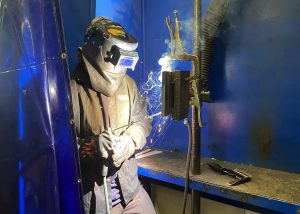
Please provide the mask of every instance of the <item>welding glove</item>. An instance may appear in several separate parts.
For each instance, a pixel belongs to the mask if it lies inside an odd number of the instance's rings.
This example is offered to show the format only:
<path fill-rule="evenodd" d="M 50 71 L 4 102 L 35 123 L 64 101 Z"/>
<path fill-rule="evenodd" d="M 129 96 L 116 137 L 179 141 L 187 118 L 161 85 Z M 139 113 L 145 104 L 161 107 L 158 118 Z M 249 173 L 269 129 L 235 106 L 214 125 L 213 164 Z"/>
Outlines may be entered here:
<path fill-rule="evenodd" d="M 85 162 L 86 163 L 95 163 L 98 159 L 99 161 L 99 151 L 97 147 L 97 136 L 91 136 L 84 139 L 81 139 L 79 142 L 80 145 L 79 150 L 79 154 L 81 161 Z"/>
<path fill-rule="evenodd" d="M 121 166 L 122 163 L 134 154 L 136 147 L 134 142 L 130 136 L 126 135 L 118 136 L 112 135 L 113 145 L 112 143 L 113 153 L 112 157 L 114 166 L 118 167 Z"/>
<path fill-rule="evenodd" d="M 110 135 L 107 131 L 103 132 L 97 136 L 93 136 L 85 138 L 86 139 L 81 140 L 80 145 L 79 152 L 81 160 L 82 160 L 87 163 L 94 163 L 100 160 L 100 158 L 108 159 L 110 153 L 112 153 L 112 141 Z"/>
<path fill-rule="evenodd" d="M 112 153 L 112 144 L 113 142 L 111 138 L 111 134 L 107 131 L 103 131 L 99 136 L 98 141 L 99 148 L 101 155 L 102 158 L 107 159 Z"/>

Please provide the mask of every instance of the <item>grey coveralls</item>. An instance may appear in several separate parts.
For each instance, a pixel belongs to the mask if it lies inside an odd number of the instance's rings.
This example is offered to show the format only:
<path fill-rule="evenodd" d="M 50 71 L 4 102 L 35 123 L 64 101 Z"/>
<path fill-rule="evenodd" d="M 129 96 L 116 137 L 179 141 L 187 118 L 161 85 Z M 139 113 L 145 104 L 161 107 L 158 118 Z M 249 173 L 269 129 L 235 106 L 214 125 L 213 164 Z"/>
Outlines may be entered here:
<path fill-rule="evenodd" d="M 149 134 L 152 127 L 147 116 L 146 104 L 139 92 L 137 87 L 133 79 L 126 75 L 123 80 L 115 95 L 110 98 L 109 112 L 110 118 L 110 125 L 113 130 L 122 127 L 124 127 L 113 132 L 116 136 L 125 133 L 130 135 L 140 149 L 146 144 L 146 138 Z M 99 97 L 99 93 L 93 90 L 89 82 L 89 78 L 85 69 L 84 63 L 78 65 L 76 70 L 73 75 L 71 82 L 71 87 L 74 115 L 78 138 L 83 139 L 87 137 L 97 135 L 104 131 L 104 126 L 102 106 Z M 84 205 L 85 213 L 89 213 L 92 206 L 96 213 L 105 213 L 104 189 L 101 175 L 102 163 L 89 163 L 81 162 L 81 170 L 84 198 Z M 133 200 L 139 191 L 140 185 L 137 174 L 137 162 L 133 155 L 122 164 L 120 168 L 116 169 L 123 197 L 126 205 Z M 110 184 L 110 178 L 108 175 L 108 179 L 109 201 L 111 201 Z M 154 210 L 150 210 L 149 213 L 154 213 Z M 92 205 L 94 200 L 94 205 Z"/>

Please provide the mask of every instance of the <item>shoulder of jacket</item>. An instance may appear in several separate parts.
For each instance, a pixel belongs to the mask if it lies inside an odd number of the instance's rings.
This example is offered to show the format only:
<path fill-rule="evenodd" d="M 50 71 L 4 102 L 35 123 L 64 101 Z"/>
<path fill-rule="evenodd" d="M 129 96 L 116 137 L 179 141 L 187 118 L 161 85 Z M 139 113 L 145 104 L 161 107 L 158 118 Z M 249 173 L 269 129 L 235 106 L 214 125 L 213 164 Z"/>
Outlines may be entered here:
<path fill-rule="evenodd" d="M 72 79 L 70 83 L 71 87 L 72 94 L 73 93 L 78 93 L 76 94 L 81 93 L 83 92 L 81 91 L 85 91 L 83 86 L 76 81 L 77 80 Z"/>
<path fill-rule="evenodd" d="M 137 90 L 137 86 L 135 80 L 126 74 L 125 77 L 126 82 L 127 81 L 128 86 L 131 90 L 135 89 L 133 90 Z"/>

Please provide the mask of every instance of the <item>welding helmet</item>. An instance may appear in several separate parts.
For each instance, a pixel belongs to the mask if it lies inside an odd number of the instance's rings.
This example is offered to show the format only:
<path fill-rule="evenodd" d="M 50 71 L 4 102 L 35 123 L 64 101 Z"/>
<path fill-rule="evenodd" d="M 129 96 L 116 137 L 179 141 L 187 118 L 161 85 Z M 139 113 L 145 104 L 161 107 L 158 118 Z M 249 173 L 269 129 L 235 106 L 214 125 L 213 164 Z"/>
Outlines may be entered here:
<path fill-rule="evenodd" d="M 93 20 L 87 30 L 82 48 L 82 56 L 86 66 L 90 79 L 92 87 L 97 91 L 107 96 L 113 96 L 120 85 L 125 75 L 128 68 L 134 70 L 136 64 L 138 60 L 138 53 L 134 51 L 137 48 L 138 44 L 135 38 L 126 32 L 124 28 L 119 24 L 105 17 L 98 17 Z"/>

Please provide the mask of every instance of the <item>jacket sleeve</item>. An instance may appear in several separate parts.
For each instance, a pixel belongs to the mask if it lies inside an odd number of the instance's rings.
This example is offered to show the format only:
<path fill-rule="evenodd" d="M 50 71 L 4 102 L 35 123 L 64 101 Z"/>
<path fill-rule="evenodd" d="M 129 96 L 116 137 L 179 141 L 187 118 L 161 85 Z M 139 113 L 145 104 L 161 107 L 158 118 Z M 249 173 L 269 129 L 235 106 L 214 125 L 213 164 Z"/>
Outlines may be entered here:
<path fill-rule="evenodd" d="M 140 149 L 143 148 L 146 143 L 146 139 L 149 135 L 152 128 L 151 123 L 151 121 L 148 116 L 147 109 L 147 105 L 145 100 L 140 93 L 133 79 L 129 78 L 128 79 L 128 85 L 131 105 L 130 120 L 132 124 L 128 127 L 128 129 L 122 134 L 124 135 L 128 135 L 132 138 L 136 145 L 136 149 Z"/>
<path fill-rule="evenodd" d="M 71 90 L 72 102 L 74 117 L 75 124 L 77 136 L 80 134 L 80 113 L 79 100 L 78 93 L 77 84 L 75 80 L 71 80 Z"/>

